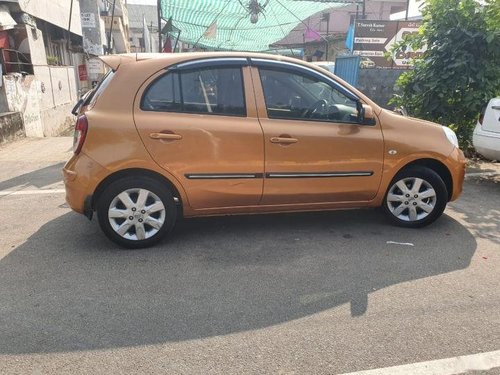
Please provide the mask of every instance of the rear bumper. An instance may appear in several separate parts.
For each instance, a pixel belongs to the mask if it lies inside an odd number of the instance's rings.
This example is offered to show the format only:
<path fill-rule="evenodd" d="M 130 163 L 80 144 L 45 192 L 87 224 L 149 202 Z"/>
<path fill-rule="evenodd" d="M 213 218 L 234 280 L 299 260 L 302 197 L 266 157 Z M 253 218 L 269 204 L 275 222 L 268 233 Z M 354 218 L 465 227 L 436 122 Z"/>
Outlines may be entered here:
<path fill-rule="evenodd" d="M 72 157 L 62 169 L 66 193 L 66 201 L 73 210 L 86 216 L 91 219 L 93 214 L 92 201 L 92 196 L 99 180 L 97 177 L 105 174 L 107 170 L 83 153 L 81 153 Z"/>
<path fill-rule="evenodd" d="M 487 158 L 493 160 L 500 160 L 500 133 L 494 132 L 484 131 L 478 123 L 475 129 L 473 136 L 473 145 L 477 152 Z"/>

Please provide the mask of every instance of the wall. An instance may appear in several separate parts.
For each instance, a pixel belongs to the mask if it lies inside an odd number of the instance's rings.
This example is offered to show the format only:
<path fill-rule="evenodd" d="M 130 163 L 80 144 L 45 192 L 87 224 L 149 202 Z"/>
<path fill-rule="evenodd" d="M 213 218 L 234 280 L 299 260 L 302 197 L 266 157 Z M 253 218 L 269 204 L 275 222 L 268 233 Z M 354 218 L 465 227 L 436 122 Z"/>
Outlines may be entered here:
<path fill-rule="evenodd" d="M 19 25 L 19 27 L 25 28 L 25 34 L 26 38 L 20 43 L 19 47 L 19 51 L 30 55 L 32 64 L 35 65 L 47 65 L 47 59 L 45 46 L 42 33 L 42 30 L 26 25 Z"/>
<path fill-rule="evenodd" d="M 20 113 L 16 112 L 10 112 L 6 113 L 0 113 L 0 143 L 2 143 L 12 139 L 18 136 L 23 136 L 23 121 Z"/>
<path fill-rule="evenodd" d="M 369 97 L 379 105 L 385 108 L 393 109 L 395 105 L 389 105 L 388 102 L 396 91 L 395 88 L 396 79 L 406 70 L 373 68 L 371 69 L 360 69 L 359 72 L 357 88 Z"/>
<path fill-rule="evenodd" d="M 344 53 L 345 49 L 345 42 L 344 38 L 329 38 L 328 45 L 328 54 L 325 53 L 326 47 L 326 41 L 314 42 L 310 42 L 304 45 L 304 59 L 311 58 L 311 61 L 335 61 L 335 58 L 340 54 Z M 314 54 L 317 50 L 324 52 L 323 56 L 320 58 L 315 57 Z"/>
<path fill-rule="evenodd" d="M 61 66 L 34 66 L 36 79 L 40 82 L 40 108 L 42 128 L 44 136 L 51 136 L 59 134 L 63 130 L 73 121 L 73 116 L 70 112 L 77 99 L 77 85 L 74 67 L 70 66 L 65 67 Z"/>
<path fill-rule="evenodd" d="M 40 82 L 32 75 L 23 76 L 19 74 L 10 74 L 3 77 L 2 93 L 5 97 L 8 104 L 8 112 L 20 112 L 22 115 L 24 126 L 26 136 L 35 137 L 43 137 L 44 135 L 40 112 Z"/>
<path fill-rule="evenodd" d="M 72 0 L 18 0 L 21 10 L 37 18 L 44 20 L 64 29 L 67 29 L 69 24 L 69 14 L 71 2 Z M 81 36 L 82 34 L 80 15 L 80 2 L 77 0 L 73 0 L 73 4 L 71 19 L 71 32 Z"/>
<path fill-rule="evenodd" d="M 3 85 L 0 91 L 0 103 L 6 103 L 8 112 L 21 112 L 26 136 L 35 137 L 52 136 L 57 135 L 73 123 L 74 117 L 70 112 L 76 100 L 76 88 L 75 67 L 43 66 L 34 66 L 35 75 L 23 76 L 19 74 L 14 74 L 3 76 Z"/>
<path fill-rule="evenodd" d="M 103 45 L 107 44 L 104 26 L 104 22 L 100 16 L 99 7 L 100 2 L 97 0 L 82 0 L 80 5 L 82 30 L 83 36 L 83 44 L 85 52 L 91 55 L 103 55 L 104 53 Z"/>

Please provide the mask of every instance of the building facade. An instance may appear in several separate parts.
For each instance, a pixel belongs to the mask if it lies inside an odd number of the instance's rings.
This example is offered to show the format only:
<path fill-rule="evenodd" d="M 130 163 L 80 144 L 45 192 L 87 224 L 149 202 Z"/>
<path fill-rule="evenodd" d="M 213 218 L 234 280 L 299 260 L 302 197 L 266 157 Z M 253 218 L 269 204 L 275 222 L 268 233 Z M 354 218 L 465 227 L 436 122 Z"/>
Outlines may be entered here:
<path fill-rule="evenodd" d="M 28 136 L 48 136 L 57 134 L 74 121 L 70 111 L 78 97 L 80 88 L 77 67 L 84 62 L 79 0 L 10 0 L 0 2 L 2 26 L 0 24 L 0 52 L 2 75 L 0 94 L 0 113 L 21 113 L 23 132 Z"/>
<path fill-rule="evenodd" d="M 131 52 L 159 52 L 158 20 L 158 17 L 156 5 L 149 5 L 129 4 L 127 5 L 130 25 L 130 38 Z"/>
<path fill-rule="evenodd" d="M 85 65 L 80 67 L 81 75 L 81 84 L 85 89 L 89 89 L 95 86 L 105 72 L 104 66 L 97 56 L 112 53 L 126 53 L 130 52 L 129 34 L 129 23 L 127 5 L 125 0 L 80 0 L 81 21 L 83 38 L 83 48 L 86 55 Z"/>
<path fill-rule="evenodd" d="M 364 16 L 363 13 L 363 3 L 351 4 L 338 8 L 334 8 L 316 14 L 306 19 L 297 26 L 285 37 L 280 41 L 276 43 L 277 47 L 304 48 L 304 58 L 308 60 L 327 60 L 334 61 L 336 56 L 346 52 L 346 48 L 342 44 L 350 25 L 354 23 L 355 19 L 384 20 L 389 20 L 392 14 L 406 9 L 406 0 L 364 0 Z M 306 32 L 308 28 L 315 31 L 322 37 L 321 40 L 316 40 L 308 39 Z M 318 56 L 313 56 L 316 52 Z M 323 54 L 317 53 L 318 50 Z"/>

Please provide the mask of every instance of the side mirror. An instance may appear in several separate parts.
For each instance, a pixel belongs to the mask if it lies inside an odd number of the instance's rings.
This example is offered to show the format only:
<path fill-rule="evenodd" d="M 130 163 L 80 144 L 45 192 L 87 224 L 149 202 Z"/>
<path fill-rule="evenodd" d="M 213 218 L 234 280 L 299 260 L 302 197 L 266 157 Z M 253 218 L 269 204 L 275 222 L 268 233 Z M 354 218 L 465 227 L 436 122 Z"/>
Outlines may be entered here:
<path fill-rule="evenodd" d="M 360 119 L 360 123 L 366 125 L 375 125 L 376 123 L 376 117 L 375 115 L 372 107 L 368 105 L 364 104 L 363 103 L 360 107 L 360 112 L 359 117 Z"/>

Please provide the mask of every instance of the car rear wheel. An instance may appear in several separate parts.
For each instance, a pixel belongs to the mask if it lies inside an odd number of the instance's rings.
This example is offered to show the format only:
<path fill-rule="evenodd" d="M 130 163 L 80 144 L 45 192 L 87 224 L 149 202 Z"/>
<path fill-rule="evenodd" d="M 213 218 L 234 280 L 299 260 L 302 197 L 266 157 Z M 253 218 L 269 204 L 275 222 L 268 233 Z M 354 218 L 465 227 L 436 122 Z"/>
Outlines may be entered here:
<path fill-rule="evenodd" d="M 384 204 L 384 210 L 391 221 L 397 225 L 405 227 L 422 227 L 435 221 L 443 212 L 446 206 L 448 199 L 448 193 L 445 184 L 439 175 L 431 169 L 418 166 L 405 169 L 396 175 L 390 185 L 385 197 Z"/>
<path fill-rule="evenodd" d="M 168 187 L 160 182 L 147 177 L 133 177 L 118 180 L 109 185 L 101 195 L 97 204 L 97 211 L 99 223 L 106 236 L 119 245 L 128 248 L 141 248 L 151 246 L 159 241 L 172 230 L 175 224 L 177 214 L 173 196 Z"/>

